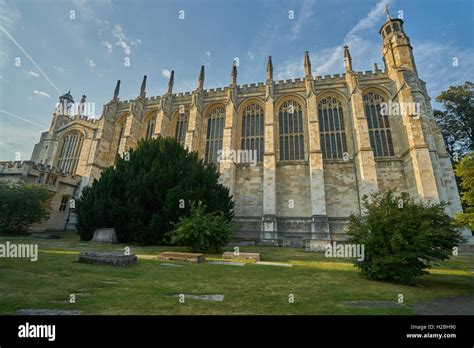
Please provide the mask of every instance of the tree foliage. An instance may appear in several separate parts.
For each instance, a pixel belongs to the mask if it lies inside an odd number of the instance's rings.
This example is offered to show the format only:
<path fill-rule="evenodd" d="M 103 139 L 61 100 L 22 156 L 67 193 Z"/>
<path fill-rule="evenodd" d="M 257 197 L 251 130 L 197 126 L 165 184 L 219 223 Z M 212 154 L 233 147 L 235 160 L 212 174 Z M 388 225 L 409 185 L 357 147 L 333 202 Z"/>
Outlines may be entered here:
<path fill-rule="evenodd" d="M 384 194 L 378 193 L 372 195 L 370 202 L 365 196 L 363 204 L 366 212 L 364 216 L 351 216 L 348 228 L 349 242 L 364 245 L 365 258 L 361 261 L 355 260 L 356 265 L 361 271 L 362 275 L 370 279 L 407 284 L 415 283 L 416 278 L 426 273 L 431 266 L 438 261 L 449 258 L 453 247 L 464 240 L 459 233 L 453 226 L 450 217 L 445 213 L 443 204 L 430 204 L 422 202 L 417 202 L 406 194 L 397 197 L 391 190 Z"/>
<path fill-rule="evenodd" d="M 464 85 L 456 86 L 451 86 L 436 97 L 436 101 L 442 104 L 445 110 L 444 111 L 434 110 L 434 116 L 441 129 L 446 145 L 448 153 L 452 156 L 456 153 L 460 157 L 473 150 L 474 142 L 474 84 L 470 82 L 465 82 Z"/>
<path fill-rule="evenodd" d="M 158 137 L 157 139 L 141 140 L 135 150 L 130 150 L 128 158 L 118 158 L 115 166 L 104 170 L 99 180 L 83 190 L 82 194 L 76 205 L 78 216 L 78 231 L 82 240 L 90 240 L 96 228 L 115 227 L 119 242 L 149 245 L 169 243 L 169 234 L 173 229 L 173 224 L 178 223 L 180 217 L 189 215 L 191 202 L 202 201 L 208 213 L 220 211 L 228 222 L 233 216 L 233 202 L 226 187 L 218 183 L 219 173 L 215 165 L 204 166 L 202 161 L 195 152 L 189 152 L 173 139 Z"/>
<path fill-rule="evenodd" d="M 457 166 L 455 170 L 456 175 L 461 179 L 460 185 L 462 189 L 461 194 L 461 199 L 465 207 L 464 212 L 456 216 L 456 221 L 459 226 L 468 228 L 472 231 L 474 231 L 474 153 L 469 153 L 471 154 L 466 155 L 462 160 Z"/>
<path fill-rule="evenodd" d="M 45 187 L 21 182 L 13 182 L 0 180 L 0 232 L 10 232 L 17 233 L 26 232 L 28 226 L 34 223 L 38 223 L 49 217 L 49 192 Z"/>
<path fill-rule="evenodd" d="M 180 220 L 171 236 L 173 245 L 175 244 L 189 247 L 193 252 L 220 252 L 225 245 L 230 242 L 233 231 L 233 226 L 226 219 L 222 212 L 205 213 L 205 207 L 200 201 L 198 204 L 193 204 L 191 208 L 191 213 L 189 217 L 180 218 Z"/>

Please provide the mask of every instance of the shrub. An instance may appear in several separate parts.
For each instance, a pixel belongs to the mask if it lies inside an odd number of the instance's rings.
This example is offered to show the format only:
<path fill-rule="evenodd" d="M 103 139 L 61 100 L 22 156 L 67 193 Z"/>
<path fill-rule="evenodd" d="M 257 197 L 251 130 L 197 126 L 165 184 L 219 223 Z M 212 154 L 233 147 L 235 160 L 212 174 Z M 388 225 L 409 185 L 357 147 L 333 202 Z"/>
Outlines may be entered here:
<path fill-rule="evenodd" d="M 418 277 L 426 273 L 431 266 L 438 261 L 449 258 L 454 246 L 463 241 L 459 232 L 453 227 L 450 217 L 445 213 L 443 204 L 432 204 L 416 202 L 406 194 L 397 197 L 390 191 L 384 194 L 377 193 L 372 196 L 370 202 L 365 196 L 363 205 L 366 211 L 365 216 L 357 216 L 351 215 L 348 229 L 349 243 L 364 244 L 365 258 L 360 261 L 355 260 L 356 266 L 361 270 L 362 275 L 370 279 L 387 281 L 406 284 L 413 284 Z"/>
<path fill-rule="evenodd" d="M 26 232 L 29 225 L 40 222 L 48 217 L 49 213 L 49 191 L 44 187 L 37 185 L 29 184 L 22 182 L 9 182 L 0 180 L 0 232 L 10 232 L 17 233 Z"/>
<path fill-rule="evenodd" d="M 175 230 L 172 234 L 172 243 L 189 247 L 192 251 L 209 252 L 220 252 L 225 245 L 230 242 L 233 231 L 233 226 L 229 223 L 221 212 L 206 213 L 204 205 L 200 202 L 197 204 L 193 204 L 191 208 L 191 215 L 188 217 L 181 218 Z"/>
<path fill-rule="evenodd" d="M 147 245 L 166 244 L 170 242 L 169 234 L 181 217 L 189 215 L 191 202 L 201 201 L 205 204 L 207 213 L 221 211 L 226 221 L 230 221 L 233 215 L 233 202 L 226 187 L 218 183 L 219 173 L 215 165 L 204 166 L 203 162 L 195 152 L 189 152 L 172 138 L 157 137 L 157 139 L 141 140 L 135 150 L 131 150 L 126 158 L 117 158 L 116 166 L 105 169 L 99 180 L 83 190 L 81 197 L 76 204 L 78 216 L 78 231 L 82 240 L 91 240 L 95 228 L 112 227 L 116 229 L 118 242 Z"/>
<path fill-rule="evenodd" d="M 461 181 L 460 185 L 462 189 L 461 194 L 461 199 L 465 206 L 464 212 L 457 215 L 455 219 L 458 226 L 469 228 L 472 232 L 474 229 L 474 153 L 470 153 L 464 157 L 456 168 L 455 172 Z"/>

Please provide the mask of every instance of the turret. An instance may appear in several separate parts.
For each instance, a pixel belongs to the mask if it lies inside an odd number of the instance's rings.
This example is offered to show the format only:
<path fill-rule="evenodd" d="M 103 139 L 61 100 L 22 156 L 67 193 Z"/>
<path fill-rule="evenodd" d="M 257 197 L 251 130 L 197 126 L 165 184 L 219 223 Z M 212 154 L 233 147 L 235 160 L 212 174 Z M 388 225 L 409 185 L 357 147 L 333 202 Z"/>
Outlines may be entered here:
<path fill-rule="evenodd" d="M 393 68 L 405 68 L 414 71 L 416 74 L 416 67 L 412 51 L 412 47 L 409 40 L 408 36 L 405 34 L 403 26 L 403 20 L 398 18 L 392 19 L 386 9 L 387 15 L 387 19 L 379 31 L 382 37 L 383 42 L 382 47 L 382 54 L 386 69 L 389 70 Z"/>

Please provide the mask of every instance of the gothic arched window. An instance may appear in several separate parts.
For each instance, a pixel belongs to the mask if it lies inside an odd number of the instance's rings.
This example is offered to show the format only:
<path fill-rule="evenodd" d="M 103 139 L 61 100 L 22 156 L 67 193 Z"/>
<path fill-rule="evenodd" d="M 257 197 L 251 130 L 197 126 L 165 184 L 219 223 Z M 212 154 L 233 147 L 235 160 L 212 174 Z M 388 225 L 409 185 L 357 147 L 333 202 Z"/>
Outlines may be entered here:
<path fill-rule="evenodd" d="M 80 155 L 83 141 L 83 136 L 81 132 L 76 131 L 72 131 L 66 134 L 65 134 L 62 140 L 62 144 L 58 159 L 57 167 L 61 170 L 66 173 L 70 173 L 75 174 L 75 173 Z"/>
<path fill-rule="evenodd" d="M 379 94 L 373 92 L 369 92 L 363 96 L 364 105 L 369 131 L 370 144 L 374 152 L 374 157 L 379 157 L 394 156 L 394 151 L 388 115 L 382 115 L 380 103 L 385 102 L 383 97 Z"/>
<path fill-rule="evenodd" d="M 148 121 L 147 125 L 145 137 L 146 140 L 151 139 L 153 135 L 155 128 L 155 118 L 153 117 Z"/>
<path fill-rule="evenodd" d="M 222 149 L 223 135 L 225 116 L 225 109 L 219 106 L 211 110 L 208 117 L 207 133 L 205 153 L 205 162 L 218 164 L 218 151 Z"/>
<path fill-rule="evenodd" d="M 298 102 L 292 100 L 288 100 L 281 105 L 278 112 L 279 118 L 279 139 L 280 159 L 281 161 L 288 160 L 302 160 L 305 158 L 304 153 L 304 147 L 303 114 L 302 108 Z"/>
<path fill-rule="evenodd" d="M 262 107 L 256 104 L 251 104 L 245 108 L 242 114 L 241 147 L 242 150 L 251 151 L 257 151 L 257 154 L 256 158 L 259 163 L 263 160 L 264 144 L 264 112 Z"/>
<path fill-rule="evenodd" d="M 344 155 L 343 154 L 347 152 L 347 143 L 346 139 L 344 118 L 342 105 L 335 97 L 325 97 L 318 103 L 318 109 L 320 140 L 321 148 L 324 159 L 342 159 Z"/>
<path fill-rule="evenodd" d="M 176 141 L 183 145 L 185 144 L 187 127 L 188 125 L 188 113 L 186 112 L 180 112 L 178 115 L 177 124 L 176 122 L 175 139 Z"/>

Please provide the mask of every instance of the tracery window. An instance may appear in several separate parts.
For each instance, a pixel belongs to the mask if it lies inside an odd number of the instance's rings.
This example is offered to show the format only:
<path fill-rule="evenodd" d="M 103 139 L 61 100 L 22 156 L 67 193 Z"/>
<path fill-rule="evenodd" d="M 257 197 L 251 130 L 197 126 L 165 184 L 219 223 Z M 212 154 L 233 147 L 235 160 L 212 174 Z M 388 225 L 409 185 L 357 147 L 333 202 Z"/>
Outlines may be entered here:
<path fill-rule="evenodd" d="M 176 122 L 175 139 L 176 141 L 183 145 L 185 144 L 187 127 L 188 125 L 188 120 L 189 116 L 187 112 L 180 112 L 178 115 L 177 124 Z"/>
<path fill-rule="evenodd" d="M 75 173 L 77 166 L 82 146 L 83 140 L 83 135 L 79 132 L 75 131 L 71 131 L 65 135 L 62 140 L 62 145 L 58 161 L 57 167 L 61 170 L 66 173 Z"/>
<path fill-rule="evenodd" d="M 241 150 L 251 151 L 256 150 L 257 152 L 257 161 L 260 162 L 263 160 L 264 146 L 264 112 L 262 107 L 256 104 L 251 104 L 244 109 L 242 115 L 241 140 Z"/>
<path fill-rule="evenodd" d="M 304 160 L 304 147 L 303 114 L 302 108 L 299 103 L 293 100 L 288 100 L 281 105 L 278 112 L 279 118 L 279 138 L 280 160 L 284 161 L 287 160 Z"/>
<path fill-rule="evenodd" d="M 208 117 L 207 133 L 205 153 L 205 162 L 218 164 L 218 150 L 222 150 L 223 135 L 225 116 L 225 109 L 222 107 L 217 107 L 212 109 Z"/>
<path fill-rule="evenodd" d="M 146 140 L 151 139 L 153 135 L 155 127 L 155 118 L 152 117 L 148 122 L 147 125 L 145 137 Z"/>
<path fill-rule="evenodd" d="M 318 111 L 321 149 L 324 159 L 342 159 L 345 152 L 347 152 L 347 145 L 343 110 L 342 105 L 335 97 L 326 97 L 321 100 L 318 105 Z"/>
<path fill-rule="evenodd" d="M 377 157 L 394 156 L 394 151 L 392 139 L 389 122 L 389 115 L 382 115 L 380 104 L 384 102 L 384 98 L 379 94 L 373 92 L 369 92 L 363 96 L 364 105 L 369 131 L 370 144 L 374 152 L 374 156 Z"/>

